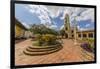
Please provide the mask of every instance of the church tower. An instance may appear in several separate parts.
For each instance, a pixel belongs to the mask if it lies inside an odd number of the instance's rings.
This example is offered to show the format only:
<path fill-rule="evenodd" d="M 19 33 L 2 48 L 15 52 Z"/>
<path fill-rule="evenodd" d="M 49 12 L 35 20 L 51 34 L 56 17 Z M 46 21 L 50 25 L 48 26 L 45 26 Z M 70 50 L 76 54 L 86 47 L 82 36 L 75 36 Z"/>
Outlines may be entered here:
<path fill-rule="evenodd" d="M 66 38 L 71 38 L 71 30 L 70 23 L 70 19 L 68 14 L 65 15 L 64 24 L 64 29 L 66 34 L 65 35 Z"/>

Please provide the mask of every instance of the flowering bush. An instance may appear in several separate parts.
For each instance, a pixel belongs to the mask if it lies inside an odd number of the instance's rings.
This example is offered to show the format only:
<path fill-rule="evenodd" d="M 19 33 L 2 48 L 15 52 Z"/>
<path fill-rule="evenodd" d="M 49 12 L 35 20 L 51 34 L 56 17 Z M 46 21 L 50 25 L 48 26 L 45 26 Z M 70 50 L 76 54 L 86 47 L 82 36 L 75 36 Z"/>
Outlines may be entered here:
<path fill-rule="evenodd" d="M 81 47 L 87 51 L 93 52 L 94 50 L 94 45 L 92 45 L 87 42 L 84 43 L 83 44 L 82 42 Z"/>
<path fill-rule="evenodd" d="M 82 42 L 81 47 L 86 48 L 91 44 L 87 43 L 83 43 Z"/>

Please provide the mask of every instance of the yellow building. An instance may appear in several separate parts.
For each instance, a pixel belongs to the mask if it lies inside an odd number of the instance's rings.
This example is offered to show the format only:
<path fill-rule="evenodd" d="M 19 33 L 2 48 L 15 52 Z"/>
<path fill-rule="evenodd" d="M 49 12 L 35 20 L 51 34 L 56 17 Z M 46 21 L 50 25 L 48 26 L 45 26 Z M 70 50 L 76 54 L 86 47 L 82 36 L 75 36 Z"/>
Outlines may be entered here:
<path fill-rule="evenodd" d="M 20 38 L 24 37 L 25 31 L 27 30 L 19 21 L 15 19 L 15 38 Z"/>
<path fill-rule="evenodd" d="M 94 30 L 86 30 L 84 31 L 77 31 L 77 37 L 78 39 L 87 38 L 94 38 Z"/>

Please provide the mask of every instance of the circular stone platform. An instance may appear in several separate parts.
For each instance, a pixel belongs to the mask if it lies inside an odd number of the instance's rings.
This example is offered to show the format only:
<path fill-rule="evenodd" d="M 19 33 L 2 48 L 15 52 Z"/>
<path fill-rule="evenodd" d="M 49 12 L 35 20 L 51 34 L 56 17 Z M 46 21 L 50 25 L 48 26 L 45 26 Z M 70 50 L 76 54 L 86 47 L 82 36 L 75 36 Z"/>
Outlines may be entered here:
<path fill-rule="evenodd" d="M 55 45 L 49 46 L 28 46 L 23 52 L 24 54 L 32 56 L 43 55 L 49 54 L 55 52 L 60 51 L 58 50 L 62 49 L 62 46 L 59 44 Z"/>

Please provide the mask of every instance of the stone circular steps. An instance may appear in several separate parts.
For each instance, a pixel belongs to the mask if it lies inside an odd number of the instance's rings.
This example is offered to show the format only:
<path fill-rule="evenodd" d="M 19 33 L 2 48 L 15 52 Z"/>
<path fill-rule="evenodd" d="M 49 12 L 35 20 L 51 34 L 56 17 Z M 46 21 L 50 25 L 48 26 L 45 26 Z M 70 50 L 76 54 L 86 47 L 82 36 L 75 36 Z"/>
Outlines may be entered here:
<path fill-rule="evenodd" d="M 50 48 L 42 49 L 44 48 L 40 49 L 36 49 L 28 47 L 29 48 L 26 48 L 27 51 L 34 52 L 39 52 L 44 51 L 48 51 L 56 49 L 56 47 L 52 48 Z"/>
<path fill-rule="evenodd" d="M 62 50 L 62 46 L 60 45 L 56 46 L 49 47 L 41 48 L 43 47 L 39 48 L 35 48 L 31 46 L 30 46 L 23 51 L 24 54 L 32 56 L 41 55 L 49 54 L 60 50 L 61 48 Z"/>
<path fill-rule="evenodd" d="M 45 46 L 29 46 L 29 48 L 36 49 L 42 49 L 53 48 L 60 46 L 62 44 L 55 44 L 57 45 Z"/>

